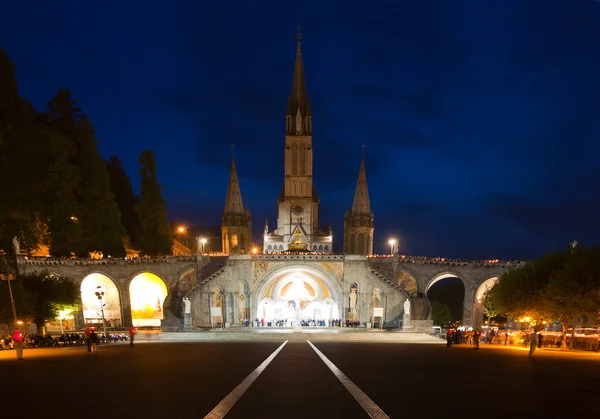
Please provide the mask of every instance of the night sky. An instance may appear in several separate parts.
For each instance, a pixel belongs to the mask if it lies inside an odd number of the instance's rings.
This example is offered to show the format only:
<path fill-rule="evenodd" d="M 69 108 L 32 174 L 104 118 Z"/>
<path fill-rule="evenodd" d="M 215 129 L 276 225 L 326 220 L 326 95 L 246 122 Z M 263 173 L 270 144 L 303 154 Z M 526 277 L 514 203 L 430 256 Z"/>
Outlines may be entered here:
<path fill-rule="evenodd" d="M 31 0 L 3 4 L 0 43 L 16 64 L 20 93 L 40 111 L 60 86 L 69 88 L 95 127 L 102 156 L 119 155 L 137 192 L 139 185 L 137 160 L 142 149 L 154 150 L 170 218 L 189 226 L 219 225 L 224 205 L 233 143 L 244 203 L 252 211 L 254 240 L 260 244 L 265 219 L 276 226 L 276 199 L 283 183 L 284 116 L 293 73 L 297 25 L 301 24 L 305 72 L 313 113 L 314 179 L 321 202 L 321 224 L 333 224 L 334 240 L 341 249 L 344 211 L 352 204 L 363 144 L 371 203 L 375 218 L 375 252 L 389 252 L 388 238 L 400 238 L 402 253 L 428 256 L 524 259 L 567 246 L 573 239 L 592 246 L 600 241 L 600 2 L 591 0 L 427 1 L 374 0 L 250 1 L 111 0 L 107 1 Z"/>

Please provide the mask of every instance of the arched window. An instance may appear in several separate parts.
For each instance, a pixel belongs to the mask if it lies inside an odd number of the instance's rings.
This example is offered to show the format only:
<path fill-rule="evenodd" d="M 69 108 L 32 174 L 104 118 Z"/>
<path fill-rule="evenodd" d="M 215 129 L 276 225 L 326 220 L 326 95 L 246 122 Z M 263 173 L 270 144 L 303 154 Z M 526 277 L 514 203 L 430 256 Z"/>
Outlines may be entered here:
<path fill-rule="evenodd" d="M 360 233 L 358 236 L 358 249 L 357 253 L 362 255 L 366 254 L 365 243 L 365 237 L 363 233 Z"/>
<path fill-rule="evenodd" d="M 327 252 L 329 252 L 329 246 L 327 245 L 324 246 L 324 251 Z"/>
<path fill-rule="evenodd" d="M 234 249 L 238 247 L 238 238 L 237 234 L 232 234 L 231 237 L 231 248 Z"/>

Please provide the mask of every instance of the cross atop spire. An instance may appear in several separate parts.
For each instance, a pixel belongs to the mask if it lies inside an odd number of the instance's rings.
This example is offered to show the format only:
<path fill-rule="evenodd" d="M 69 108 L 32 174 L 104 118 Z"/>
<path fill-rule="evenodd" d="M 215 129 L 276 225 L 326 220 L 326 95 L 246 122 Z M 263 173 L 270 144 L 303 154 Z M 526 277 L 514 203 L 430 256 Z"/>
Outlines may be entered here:
<path fill-rule="evenodd" d="M 298 41 L 299 43 L 302 37 L 301 29 L 301 25 L 299 23 L 297 26 L 297 33 L 296 37 Z"/>

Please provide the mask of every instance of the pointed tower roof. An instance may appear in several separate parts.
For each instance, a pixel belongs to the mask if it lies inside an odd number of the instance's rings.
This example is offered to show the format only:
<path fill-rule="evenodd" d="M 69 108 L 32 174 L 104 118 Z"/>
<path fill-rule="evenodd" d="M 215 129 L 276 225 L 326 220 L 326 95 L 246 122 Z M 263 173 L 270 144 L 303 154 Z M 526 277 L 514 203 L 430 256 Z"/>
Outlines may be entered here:
<path fill-rule="evenodd" d="M 361 164 L 356 188 L 354 200 L 352 208 L 352 213 L 363 213 L 370 214 L 371 212 L 366 175 L 364 164 L 364 154 L 361 160 Z"/>
<path fill-rule="evenodd" d="M 224 212 L 227 213 L 244 213 L 244 208 L 239 184 L 234 160 L 234 157 L 232 156 L 230 175 L 227 194 Z"/>
<path fill-rule="evenodd" d="M 297 37 L 297 44 L 296 55 L 292 85 L 292 89 L 289 96 L 286 114 L 295 117 L 298 109 L 300 109 L 302 116 L 312 116 L 310 105 L 306 89 L 305 78 L 304 74 L 300 39 L 302 35 L 298 32 Z"/>

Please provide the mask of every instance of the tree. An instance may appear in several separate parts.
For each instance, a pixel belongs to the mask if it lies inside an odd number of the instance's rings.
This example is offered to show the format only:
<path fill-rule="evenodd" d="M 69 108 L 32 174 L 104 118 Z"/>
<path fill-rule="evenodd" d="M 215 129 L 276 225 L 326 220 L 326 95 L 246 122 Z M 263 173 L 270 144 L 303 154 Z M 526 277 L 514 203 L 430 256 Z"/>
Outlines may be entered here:
<path fill-rule="evenodd" d="M 117 156 L 113 154 L 106 163 L 113 193 L 121 214 L 121 223 L 125 229 L 126 233 L 129 237 L 131 245 L 136 247 L 138 243 L 139 221 L 137 214 L 135 210 L 136 200 L 130 181 L 121 162 Z"/>
<path fill-rule="evenodd" d="M 77 146 L 78 154 L 76 161 L 79 182 L 76 188 L 76 193 L 79 203 L 79 210 L 81 227 L 84 245 L 84 253 L 97 252 L 120 257 L 125 256 L 125 250 L 123 244 L 123 238 L 125 232 L 121 223 L 121 214 L 114 198 L 111 188 L 110 179 L 107 168 L 98 151 L 93 127 L 87 118 L 83 117 L 77 124 L 77 130 L 73 137 Z"/>
<path fill-rule="evenodd" d="M 77 125 L 82 117 L 81 113 L 82 109 L 77 106 L 77 101 L 72 99 L 70 90 L 61 87 L 54 98 L 46 104 L 47 111 L 48 112 L 42 115 L 43 119 L 54 129 L 59 132 L 68 137 L 73 136 L 77 130 Z"/>
<path fill-rule="evenodd" d="M 69 139 L 57 132 L 46 129 L 41 131 L 39 141 L 40 147 L 39 152 L 44 156 L 40 161 L 40 174 L 38 178 L 38 193 L 40 201 L 40 210 L 43 220 L 47 225 L 51 237 L 50 244 L 50 254 L 57 257 L 70 257 L 72 253 L 82 257 L 87 255 L 82 236 L 80 221 L 80 209 L 75 193 L 75 189 L 78 183 L 75 168 L 70 161 L 71 151 L 74 145 Z"/>
<path fill-rule="evenodd" d="M 452 312 L 449 306 L 436 300 L 432 300 L 431 303 L 432 312 L 431 316 L 433 321 L 435 325 L 439 325 L 441 326 L 451 324 L 453 321 Z"/>
<path fill-rule="evenodd" d="M 30 304 L 25 314 L 32 316 L 35 323 L 39 330 L 43 328 L 48 321 L 56 319 L 58 315 L 58 310 L 64 305 L 76 305 L 79 297 L 79 291 L 74 282 L 67 278 L 57 277 L 50 275 L 46 272 L 41 272 L 22 276 L 23 288 L 29 294 Z"/>
<path fill-rule="evenodd" d="M 552 273 L 563 268 L 569 256 L 569 252 L 563 251 L 561 252 L 551 252 L 538 259 L 519 268 L 510 270 L 504 273 L 494 287 L 493 298 L 493 303 L 496 308 L 510 316 L 516 318 L 527 316 L 533 318 L 537 323 L 543 318 L 552 318 L 550 310 L 544 298 L 544 291 L 549 282 Z"/>
<path fill-rule="evenodd" d="M 493 288 L 487 288 L 484 295 L 483 304 L 482 302 L 484 316 L 485 315 L 488 321 L 488 325 L 491 325 L 491 320 L 499 315 L 503 314 L 501 310 L 497 307 L 495 303 L 493 294 L 495 289 Z"/>
<path fill-rule="evenodd" d="M 136 206 L 136 212 L 140 221 L 140 229 L 139 246 L 142 253 L 146 255 L 166 255 L 172 253 L 172 236 L 167 218 L 166 205 L 161 193 L 162 188 L 158 183 L 156 175 L 156 163 L 152 151 L 145 150 L 141 154 L 139 159 L 141 180 L 140 198 Z"/>
<path fill-rule="evenodd" d="M 568 326 L 573 327 L 569 347 L 573 347 L 576 324 L 579 318 L 585 318 L 590 319 L 592 323 L 597 323 L 600 304 L 600 245 L 590 250 L 574 249 L 563 268 L 552 273 L 549 282 L 544 291 L 544 299 L 549 311 L 553 316 L 553 320 L 561 321 L 563 333 L 563 350 L 566 343 L 565 334 Z"/>

